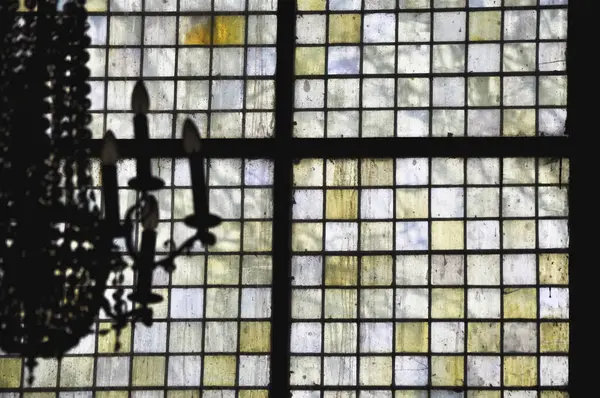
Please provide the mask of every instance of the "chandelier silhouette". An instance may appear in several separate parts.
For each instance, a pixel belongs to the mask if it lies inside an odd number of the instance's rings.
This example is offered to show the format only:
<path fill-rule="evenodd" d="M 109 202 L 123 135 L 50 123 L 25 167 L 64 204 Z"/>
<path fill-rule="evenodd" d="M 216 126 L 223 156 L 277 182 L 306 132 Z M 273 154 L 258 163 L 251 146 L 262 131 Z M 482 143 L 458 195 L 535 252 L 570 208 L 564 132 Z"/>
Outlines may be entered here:
<path fill-rule="evenodd" d="M 85 0 L 67 0 L 62 10 L 57 9 L 57 0 L 28 0 L 24 3 L 30 12 L 18 13 L 18 0 L 1 0 L 0 5 L 0 350 L 25 357 L 31 385 L 37 358 L 60 358 L 90 332 L 101 310 L 112 320 L 112 327 L 117 335 L 115 349 L 119 349 L 119 334 L 128 322 L 140 322 L 151 327 L 153 319 L 151 304 L 162 301 L 162 296 L 152 293 L 152 273 L 159 266 L 171 273 L 175 268 L 174 259 L 191 248 L 197 242 L 213 246 L 216 237 L 208 230 L 222 222 L 219 217 L 209 213 L 205 183 L 204 161 L 198 130 L 190 119 L 183 124 L 183 147 L 189 159 L 195 211 L 184 222 L 196 232 L 178 247 L 171 245 L 169 255 L 156 260 L 156 229 L 159 219 L 157 198 L 151 193 L 164 187 L 164 181 L 152 174 L 150 158 L 143 149 L 149 138 L 147 117 L 150 101 L 143 83 L 139 80 L 133 89 L 132 104 L 135 141 L 140 150 L 136 163 L 136 175 L 127 185 L 137 191 L 137 201 L 120 216 L 117 177 L 118 143 L 111 130 L 105 134 L 101 156 L 103 215 L 92 190 L 90 155 L 91 133 L 87 127 L 91 121 L 87 62 L 90 58 L 86 50 L 90 43 Z M 124 298 L 123 273 L 128 266 L 123 256 L 131 257 L 136 277 L 133 292 Z M 133 239 L 140 223 L 143 230 L 139 249 Z M 115 291 L 112 306 L 104 294 L 111 284 Z M 119 251 L 114 239 L 124 239 L 126 251 Z"/>

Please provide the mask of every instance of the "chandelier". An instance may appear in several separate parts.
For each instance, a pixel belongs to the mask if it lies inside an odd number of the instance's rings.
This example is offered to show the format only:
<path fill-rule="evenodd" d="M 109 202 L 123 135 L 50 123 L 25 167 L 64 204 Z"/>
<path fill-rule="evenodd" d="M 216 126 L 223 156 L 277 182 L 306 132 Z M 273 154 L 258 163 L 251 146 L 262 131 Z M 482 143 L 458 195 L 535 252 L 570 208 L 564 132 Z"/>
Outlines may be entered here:
<path fill-rule="evenodd" d="M 168 256 L 156 259 L 156 229 L 159 219 L 157 198 L 151 193 L 164 187 L 164 181 L 152 174 L 150 158 L 142 149 L 149 139 L 147 115 L 151 101 L 142 81 L 138 81 L 133 90 L 132 105 L 135 142 L 141 150 L 136 162 L 136 176 L 127 183 L 137 192 L 137 201 L 120 216 L 117 177 L 118 142 L 111 131 L 106 131 L 101 155 L 103 213 L 99 208 L 92 186 L 90 155 L 91 133 L 87 127 L 91 121 L 87 62 L 90 58 L 86 50 L 90 43 L 85 0 L 67 0 L 62 10 L 58 10 L 57 0 L 28 0 L 24 3 L 30 12 L 18 13 L 18 0 L 1 0 L 0 8 L 0 350 L 25 357 L 32 384 L 36 358 L 60 358 L 88 334 L 95 333 L 92 326 L 102 310 L 110 318 L 117 337 L 115 349 L 119 350 L 119 334 L 128 322 L 140 322 L 151 327 L 153 320 L 152 304 L 162 301 L 163 297 L 151 292 L 152 272 L 159 266 L 171 273 L 175 268 L 174 259 L 191 248 L 197 242 L 213 246 L 216 237 L 208 230 L 222 222 L 219 217 L 209 213 L 204 172 L 204 156 L 197 127 L 189 119 L 184 122 L 182 144 L 189 160 L 195 211 L 184 222 L 196 232 L 178 247 L 171 246 Z M 123 273 L 128 267 L 125 256 L 131 257 L 136 277 L 133 292 L 124 298 Z M 104 294 L 110 285 L 115 289 L 112 306 Z M 133 239 L 140 223 L 143 230 L 139 247 Z M 125 240 L 125 251 L 118 249 L 115 239 Z"/>

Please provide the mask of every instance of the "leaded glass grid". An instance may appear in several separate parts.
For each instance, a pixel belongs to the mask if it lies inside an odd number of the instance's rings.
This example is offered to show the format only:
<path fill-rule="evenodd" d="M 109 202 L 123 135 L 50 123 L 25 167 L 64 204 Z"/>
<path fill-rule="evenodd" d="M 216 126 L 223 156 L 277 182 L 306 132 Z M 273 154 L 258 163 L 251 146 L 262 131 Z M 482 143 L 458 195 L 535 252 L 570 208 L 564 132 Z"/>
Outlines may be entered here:
<path fill-rule="evenodd" d="M 220 245 L 210 249 L 198 246 L 180 260 L 172 277 L 156 271 L 152 284 L 167 300 L 155 306 L 156 324 L 150 329 L 138 325 L 124 331 L 122 352 L 113 353 L 114 338 L 92 335 L 60 361 L 42 361 L 34 387 L 25 386 L 26 371 L 20 359 L 0 354 L 0 398 L 100 397 L 105 398 L 282 398 L 455 398 L 567 398 L 573 373 L 572 332 L 574 328 L 572 292 L 570 180 L 572 118 L 567 123 L 567 42 L 571 43 L 571 13 L 567 0 L 87 0 L 90 19 L 94 155 L 99 153 L 101 135 L 109 128 L 119 137 L 121 211 L 135 199 L 125 182 L 134 174 L 136 153 L 143 149 L 152 155 L 154 171 L 168 183 L 160 195 L 159 253 L 170 238 L 179 242 L 187 237 L 181 218 L 190 211 L 189 175 L 179 139 L 184 118 L 194 119 L 206 144 L 210 210 L 226 219 L 216 232 Z M 150 142 L 144 149 L 135 144 L 129 100 L 134 82 L 142 76 L 150 94 Z M 95 329 L 107 328 L 102 313 Z M 135 276 L 129 272 L 125 282 L 131 286 Z M 98 162 L 94 174 L 99 185 Z"/>

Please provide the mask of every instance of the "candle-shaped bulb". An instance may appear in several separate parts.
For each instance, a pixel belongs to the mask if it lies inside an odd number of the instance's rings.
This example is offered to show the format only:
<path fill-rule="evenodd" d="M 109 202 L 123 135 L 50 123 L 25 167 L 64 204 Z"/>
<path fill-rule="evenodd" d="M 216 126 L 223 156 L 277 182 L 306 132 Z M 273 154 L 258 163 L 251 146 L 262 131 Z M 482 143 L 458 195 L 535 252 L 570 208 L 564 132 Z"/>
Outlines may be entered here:
<path fill-rule="evenodd" d="M 149 196 L 143 209 L 142 210 L 142 225 L 145 230 L 153 230 L 157 227 L 159 219 L 159 212 L 158 205 L 156 200 L 153 196 Z"/>
<path fill-rule="evenodd" d="M 183 135 L 182 133 L 184 151 L 189 154 L 200 152 L 201 146 L 201 142 L 199 133 L 195 125 L 192 120 L 188 118 L 185 121 L 183 127 Z"/>
<path fill-rule="evenodd" d="M 136 82 L 133 90 L 132 99 L 132 109 L 135 114 L 144 114 L 148 112 L 150 106 L 150 102 L 148 93 L 142 80 Z"/>
<path fill-rule="evenodd" d="M 117 142 L 116 138 L 111 130 L 108 130 L 105 134 L 103 140 L 103 144 L 101 152 L 101 160 L 103 164 L 107 165 L 111 165 L 111 166 L 116 164 L 118 159 Z"/>

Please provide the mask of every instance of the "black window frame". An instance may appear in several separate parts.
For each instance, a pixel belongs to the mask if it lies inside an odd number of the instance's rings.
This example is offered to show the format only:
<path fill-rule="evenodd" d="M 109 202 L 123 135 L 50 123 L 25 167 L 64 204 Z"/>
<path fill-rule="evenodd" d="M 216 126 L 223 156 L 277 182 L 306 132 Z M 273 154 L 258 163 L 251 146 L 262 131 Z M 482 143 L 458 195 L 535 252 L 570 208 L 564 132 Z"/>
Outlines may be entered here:
<path fill-rule="evenodd" d="M 570 269 L 569 273 L 570 311 L 569 391 L 571 397 L 582 396 L 576 392 L 589 390 L 584 386 L 591 381 L 586 361 L 591 354 L 583 336 L 583 308 L 589 303 L 585 298 L 587 293 L 582 284 L 586 277 L 581 269 L 591 246 L 583 224 L 583 171 L 590 157 L 575 156 L 575 144 L 582 145 L 594 133 L 580 130 L 582 126 L 593 125 L 585 123 L 585 106 L 582 95 L 584 78 L 582 52 L 577 50 L 586 36 L 577 30 L 577 19 L 581 23 L 585 7 L 572 0 L 568 8 L 567 67 L 568 85 L 567 122 L 565 135 L 560 137 L 458 137 L 388 138 L 293 138 L 295 33 L 297 10 L 296 0 L 278 0 L 277 25 L 275 92 L 275 132 L 273 138 L 257 139 L 206 139 L 203 144 L 209 158 L 226 158 L 269 159 L 274 161 L 273 263 L 271 361 L 269 392 L 272 398 L 291 397 L 289 376 L 292 275 L 291 270 L 291 221 L 293 190 L 292 171 L 294 163 L 303 158 L 385 158 L 404 157 L 569 157 L 571 174 L 569 188 Z M 147 146 L 139 147 L 134 140 L 119 140 L 119 150 L 121 158 L 136 158 L 141 151 L 153 158 L 185 158 L 180 141 L 175 139 L 153 139 Z M 92 157 L 99 157 L 102 142 L 99 138 L 92 141 Z"/>

